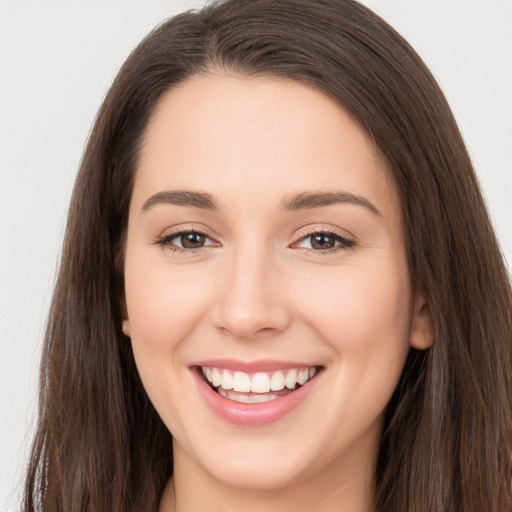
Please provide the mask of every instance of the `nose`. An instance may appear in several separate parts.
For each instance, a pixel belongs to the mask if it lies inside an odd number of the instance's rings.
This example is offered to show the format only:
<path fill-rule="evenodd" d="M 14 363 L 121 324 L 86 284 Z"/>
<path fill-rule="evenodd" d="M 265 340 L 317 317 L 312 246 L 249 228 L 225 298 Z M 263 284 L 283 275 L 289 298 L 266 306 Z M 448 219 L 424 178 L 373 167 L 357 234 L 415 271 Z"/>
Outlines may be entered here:
<path fill-rule="evenodd" d="M 214 322 L 217 328 L 228 332 L 235 337 L 241 339 L 253 339 L 275 335 L 285 330 L 291 322 L 291 313 L 289 305 L 286 300 L 286 292 L 283 288 L 282 271 L 264 250 L 254 251 L 245 250 L 232 255 L 225 263 L 221 276 L 221 283 L 214 310 Z"/>

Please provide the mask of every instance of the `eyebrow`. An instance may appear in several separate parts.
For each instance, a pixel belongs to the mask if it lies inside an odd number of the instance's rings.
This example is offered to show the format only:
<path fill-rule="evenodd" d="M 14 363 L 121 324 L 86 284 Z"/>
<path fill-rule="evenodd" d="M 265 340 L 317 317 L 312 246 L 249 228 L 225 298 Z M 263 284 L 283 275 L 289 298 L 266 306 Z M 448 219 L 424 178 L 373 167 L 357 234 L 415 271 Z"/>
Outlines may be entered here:
<path fill-rule="evenodd" d="M 142 208 L 143 212 L 161 204 L 166 204 L 190 207 L 214 211 L 219 209 L 213 195 L 203 192 L 183 190 L 178 190 L 176 191 L 164 191 L 156 193 L 146 200 Z"/>
<path fill-rule="evenodd" d="M 369 201 L 365 198 L 345 191 L 335 191 L 333 192 L 305 192 L 293 195 L 283 200 L 282 204 L 282 208 L 286 210 L 293 211 L 312 209 L 328 206 L 335 204 L 353 204 L 365 207 L 378 217 L 382 217 L 381 212 Z M 142 208 L 143 212 L 161 204 L 166 204 L 189 207 L 213 211 L 218 211 L 218 205 L 215 199 L 211 194 L 204 192 L 184 190 L 177 190 L 173 191 L 164 191 L 156 193 L 146 200 Z"/>
<path fill-rule="evenodd" d="M 332 192 L 306 192 L 297 194 L 289 197 L 283 201 L 282 205 L 283 209 L 293 211 L 318 208 L 335 204 L 352 204 L 364 207 L 377 216 L 382 217 L 381 213 L 370 201 L 363 197 L 344 191 L 336 191 Z"/>

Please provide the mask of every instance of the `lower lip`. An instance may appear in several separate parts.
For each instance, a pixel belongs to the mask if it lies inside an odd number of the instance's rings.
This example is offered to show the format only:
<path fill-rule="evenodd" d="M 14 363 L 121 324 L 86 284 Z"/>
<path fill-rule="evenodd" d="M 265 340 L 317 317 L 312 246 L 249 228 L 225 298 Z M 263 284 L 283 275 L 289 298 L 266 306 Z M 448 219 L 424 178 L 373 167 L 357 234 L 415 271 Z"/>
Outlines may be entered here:
<path fill-rule="evenodd" d="M 195 367 L 193 372 L 198 382 L 199 391 L 206 402 L 216 415 L 225 420 L 231 423 L 248 426 L 258 426 L 272 423 L 282 418 L 302 403 L 313 389 L 319 374 L 296 390 L 282 397 L 267 402 L 246 404 L 227 399 L 221 396 L 208 385 L 203 378 L 200 369 Z"/>

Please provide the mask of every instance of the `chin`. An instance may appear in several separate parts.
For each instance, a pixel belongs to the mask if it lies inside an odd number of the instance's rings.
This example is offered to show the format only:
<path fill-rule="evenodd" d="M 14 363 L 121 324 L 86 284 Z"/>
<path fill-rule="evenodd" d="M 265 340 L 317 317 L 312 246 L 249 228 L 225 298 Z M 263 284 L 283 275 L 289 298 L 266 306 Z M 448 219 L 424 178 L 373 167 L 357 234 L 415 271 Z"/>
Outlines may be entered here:
<path fill-rule="evenodd" d="M 306 472 L 303 467 L 298 465 L 294 462 L 282 461 L 276 462 L 272 456 L 266 456 L 265 460 L 251 461 L 241 461 L 237 460 L 224 462 L 216 467 L 211 469 L 211 474 L 218 480 L 231 487 L 242 489 L 257 491 L 269 491 L 282 489 L 291 486 L 301 480 Z"/>

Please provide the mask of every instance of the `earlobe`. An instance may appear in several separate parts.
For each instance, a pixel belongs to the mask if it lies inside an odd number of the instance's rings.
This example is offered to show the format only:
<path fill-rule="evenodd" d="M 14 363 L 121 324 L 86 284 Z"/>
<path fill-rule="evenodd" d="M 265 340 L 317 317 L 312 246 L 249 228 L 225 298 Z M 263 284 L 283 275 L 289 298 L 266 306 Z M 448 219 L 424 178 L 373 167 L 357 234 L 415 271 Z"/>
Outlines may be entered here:
<path fill-rule="evenodd" d="M 117 252 L 114 261 L 114 266 L 116 270 L 118 278 L 117 287 L 117 294 L 122 317 L 122 331 L 125 336 L 130 337 L 130 326 L 128 318 L 126 299 L 124 287 L 124 253 L 126 233 L 123 233 L 121 237 L 120 249 Z"/>
<path fill-rule="evenodd" d="M 434 332 L 433 323 L 429 306 L 423 295 L 418 295 L 415 300 L 411 327 L 410 344 L 413 348 L 420 350 L 428 349 L 433 344 Z"/>
<path fill-rule="evenodd" d="M 128 337 L 130 337 L 130 330 L 129 321 L 128 319 L 124 319 L 122 323 L 122 330 L 124 335 Z"/>
<path fill-rule="evenodd" d="M 124 296 L 120 299 L 121 312 L 122 316 L 122 331 L 125 336 L 130 337 L 130 322 L 129 322 L 127 309 L 126 300 Z"/>

